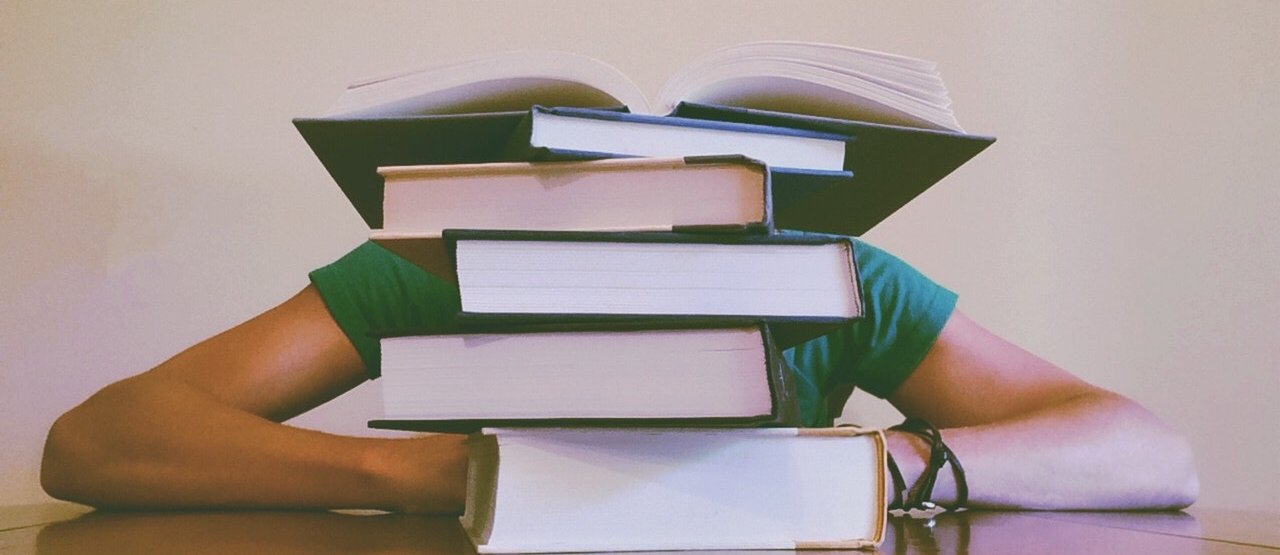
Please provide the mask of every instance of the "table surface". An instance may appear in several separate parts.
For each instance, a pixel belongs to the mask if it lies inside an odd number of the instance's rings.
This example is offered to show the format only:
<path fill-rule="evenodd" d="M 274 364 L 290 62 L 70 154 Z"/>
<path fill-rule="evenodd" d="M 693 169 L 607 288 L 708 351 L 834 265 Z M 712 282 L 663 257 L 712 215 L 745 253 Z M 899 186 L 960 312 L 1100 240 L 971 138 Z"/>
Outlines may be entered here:
<path fill-rule="evenodd" d="M 78 505 L 54 503 L 0 508 L 0 554 L 145 553 L 237 554 L 241 553 L 442 554 L 475 553 L 454 517 L 373 513 L 325 512 L 120 512 L 94 511 Z M 1280 514 L 1218 509 L 1194 508 L 1185 512 L 1119 513 L 1082 512 L 1064 513 L 989 511 L 970 511 L 927 518 L 892 517 L 880 554 L 951 553 L 999 554 L 1114 553 L 1209 554 L 1264 553 L 1280 554 Z"/>

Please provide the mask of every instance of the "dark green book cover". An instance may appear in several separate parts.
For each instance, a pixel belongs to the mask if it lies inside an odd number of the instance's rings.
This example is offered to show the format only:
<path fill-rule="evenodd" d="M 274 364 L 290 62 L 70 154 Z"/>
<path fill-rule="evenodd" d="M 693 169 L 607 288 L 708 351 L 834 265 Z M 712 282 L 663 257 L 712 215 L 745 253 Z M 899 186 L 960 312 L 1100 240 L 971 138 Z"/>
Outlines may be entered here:
<path fill-rule="evenodd" d="M 673 115 L 683 119 L 716 121 L 720 127 L 740 125 L 742 130 L 757 130 L 764 126 L 803 130 L 846 137 L 845 170 L 852 174 L 834 175 L 781 171 L 772 174 L 774 219 L 777 228 L 855 236 L 861 235 L 990 145 L 995 138 L 964 134 L 763 111 L 683 103 Z M 294 119 L 295 126 L 371 229 L 382 227 L 382 180 L 376 170 L 381 166 L 529 161 L 608 156 L 603 153 L 568 153 L 512 148 L 531 111 L 484 114 L 417 116 L 366 119 L 304 118 Z"/>

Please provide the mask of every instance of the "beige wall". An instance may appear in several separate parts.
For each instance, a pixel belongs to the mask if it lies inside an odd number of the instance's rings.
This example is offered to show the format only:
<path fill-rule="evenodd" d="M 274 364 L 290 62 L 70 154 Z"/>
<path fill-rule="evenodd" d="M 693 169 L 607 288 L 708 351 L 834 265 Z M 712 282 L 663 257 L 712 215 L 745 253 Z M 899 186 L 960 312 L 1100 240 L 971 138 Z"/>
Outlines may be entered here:
<path fill-rule="evenodd" d="M 999 136 L 999 143 L 867 236 L 961 293 L 961 308 L 998 332 L 1093 381 L 1136 398 L 1190 435 L 1201 460 L 1204 505 L 1280 509 L 1275 463 L 1280 453 L 1280 341 L 1278 148 L 1280 144 L 1280 3 L 1256 2 L 947 3 L 845 2 L 579 2 L 559 4 L 456 3 L 162 3 L 0 2 L 0 455 L 0 504 L 40 501 L 37 472 L 43 433 L 58 414 L 113 380 L 132 374 L 287 297 L 306 283 L 305 273 L 359 243 L 367 230 L 290 125 L 290 117 L 319 114 L 349 79 L 495 50 L 529 47 L 573 50 L 610 60 L 652 95 L 673 67 L 716 46 L 775 37 L 837 42 L 939 60 L 961 120 L 971 131 Z M 356 432 L 373 413 L 377 390 L 366 387 L 298 420 L 303 425 Z M 858 397 L 851 411 L 857 419 L 888 424 L 895 416 L 870 398 Z"/>

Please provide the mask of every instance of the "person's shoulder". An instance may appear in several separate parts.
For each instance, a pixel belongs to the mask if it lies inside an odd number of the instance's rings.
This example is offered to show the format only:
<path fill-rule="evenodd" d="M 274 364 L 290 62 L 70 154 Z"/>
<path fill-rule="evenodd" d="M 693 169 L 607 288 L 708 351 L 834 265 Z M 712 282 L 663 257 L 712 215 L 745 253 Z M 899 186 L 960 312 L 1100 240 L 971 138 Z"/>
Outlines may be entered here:
<path fill-rule="evenodd" d="M 847 357 L 841 359 L 849 364 L 837 370 L 836 383 L 854 384 L 877 396 L 884 397 L 893 392 L 916 368 L 936 339 L 954 311 L 958 297 L 954 292 L 931 279 L 901 258 L 858 237 L 851 237 L 864 306 L 864 315 L 834 337 L 840 349 L 848 350 Z"/>
<path fill-rule="evenodd" d="M 421 270 L 403 259 L 384 247 L 371 241 L 365 241 L 349 251 L 333 262 L 320 269 L 333 268 L 344 270 L 381 271 L 408 271 Z"/>
<path fill-rule="evenodd" d="M 460 307 L 460 299 L 456 287 L 375 243 L 365 242 L 331 263 L 310 272 L 309 277 L 333 318 L 356 347 L 372 375 L 379 373 L 379 360 L 376 334 L 394 330 L 421 330 L 446 329 L 452 326 Z"/>

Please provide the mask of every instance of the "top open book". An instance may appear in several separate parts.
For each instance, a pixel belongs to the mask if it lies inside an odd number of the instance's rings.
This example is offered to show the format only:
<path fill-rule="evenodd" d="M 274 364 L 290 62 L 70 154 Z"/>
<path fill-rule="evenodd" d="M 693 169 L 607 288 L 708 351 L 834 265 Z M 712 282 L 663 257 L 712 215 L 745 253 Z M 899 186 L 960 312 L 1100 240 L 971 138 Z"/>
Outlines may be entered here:
<path fill-rule="evenodd" d="M 440 66 L 352 83 L 325 117 L 376 118 L 431 114 L 457 114 L 527 110 L 531 105 L 592 107 L 625 106 L 635 113 L 666 115 L 681 102 L 731 106 L 938 130 L 962 131 L 951 110 L 949 97 L 934 63 L 914 58 L 843 46 L 812 43 L 772 41 L 743 44 L 720 49 L 698 58 L 675 73 L 651 102 L 620 70 L 593 58 L 566 52 L 544 51 L 503 52 Z"/>

